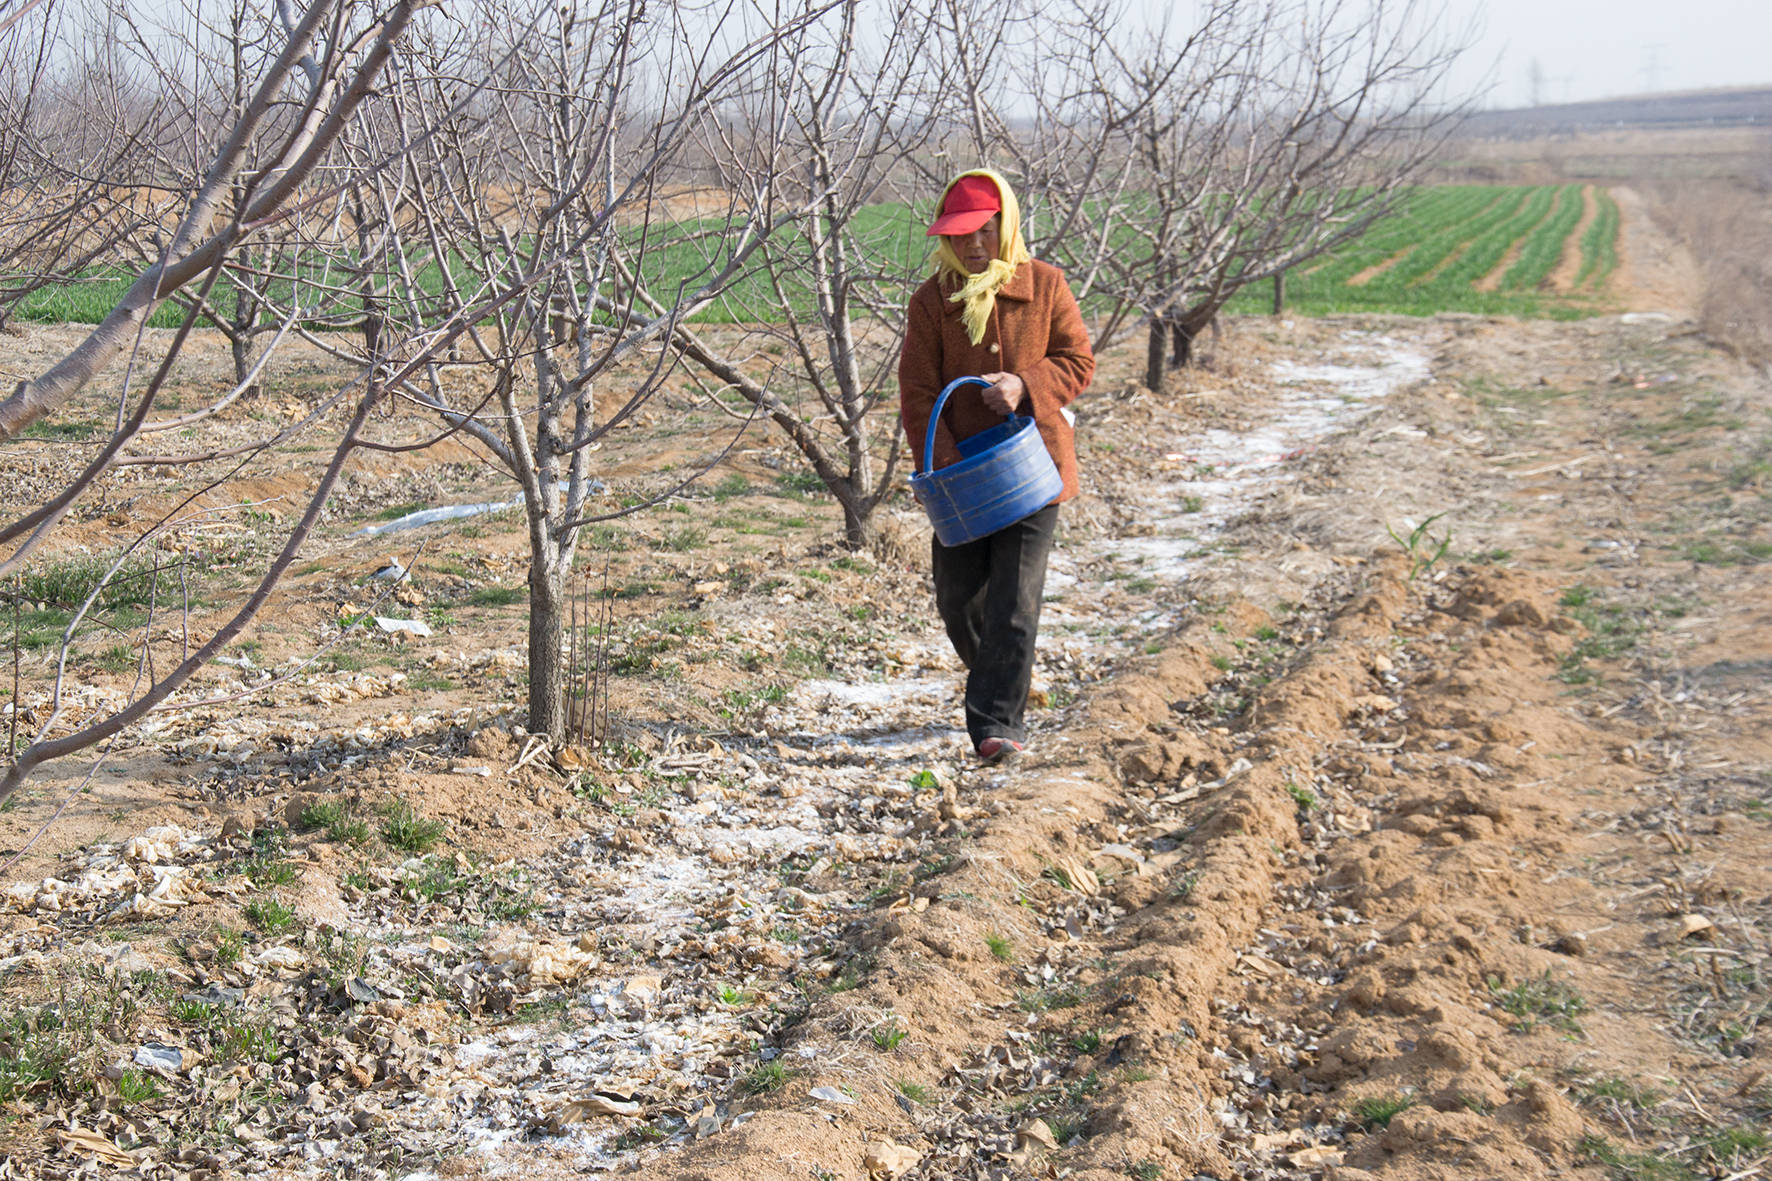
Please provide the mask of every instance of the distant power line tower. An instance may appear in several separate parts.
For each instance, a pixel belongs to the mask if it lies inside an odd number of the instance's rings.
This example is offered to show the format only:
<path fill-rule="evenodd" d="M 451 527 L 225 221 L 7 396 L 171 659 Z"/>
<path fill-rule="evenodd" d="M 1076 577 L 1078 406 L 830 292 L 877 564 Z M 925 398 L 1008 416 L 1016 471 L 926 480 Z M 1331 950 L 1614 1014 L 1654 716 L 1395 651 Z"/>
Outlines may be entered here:
<path fill-rule="evenodd" d="M 1659 53 L 1665 46 L 1660 43 L 1643 45 L 1644 61 L 1642 71 L 1644 79 L 1644 93 L 1655 93 L 1659 87 L 1660 64 Z"/>
<path fill-rule="evenodd" d="M 1536 107 L 1543 105 L 1544 90 L 1546 78 L 1542 65 L 1537 57 L 1533 57 L 1529 63 L 1527 74 L 1529 97 L 1529 106 Z"/>

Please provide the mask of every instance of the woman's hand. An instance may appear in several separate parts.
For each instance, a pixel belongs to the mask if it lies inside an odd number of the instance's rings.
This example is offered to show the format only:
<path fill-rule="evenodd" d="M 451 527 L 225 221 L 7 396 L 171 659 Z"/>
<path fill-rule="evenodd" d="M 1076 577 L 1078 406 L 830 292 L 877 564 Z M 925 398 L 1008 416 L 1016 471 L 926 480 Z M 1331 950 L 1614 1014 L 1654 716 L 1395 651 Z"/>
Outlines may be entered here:
<path fill-rule="evenodd" d="M 982 378 L 992 384 L 981 392 L 981 397 L 985 406 L 997 413 L 1007 415 L 1017 410 L 1027 398 L 1026 386 L 1020 377 L 1013 373 L 996 372 L 981 374 Z"/>

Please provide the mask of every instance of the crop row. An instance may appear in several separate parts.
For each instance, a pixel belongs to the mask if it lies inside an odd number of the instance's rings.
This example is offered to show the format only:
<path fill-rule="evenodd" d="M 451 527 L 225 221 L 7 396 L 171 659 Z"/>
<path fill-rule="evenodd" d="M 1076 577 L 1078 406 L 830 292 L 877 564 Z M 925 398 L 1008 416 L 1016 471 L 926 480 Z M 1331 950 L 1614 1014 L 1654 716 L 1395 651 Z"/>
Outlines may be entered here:
<path fill-rule="evenodd" d="M 1577 287 L 1598 286 L 1604 283 L 1616 265 L 1616 242 L 1619 226 L 1619 210 L 1609 193 L 1596 189 L 1597 213 L 1584 235 L 1580 244 L 1582 262 L 1576 280 Z"/>

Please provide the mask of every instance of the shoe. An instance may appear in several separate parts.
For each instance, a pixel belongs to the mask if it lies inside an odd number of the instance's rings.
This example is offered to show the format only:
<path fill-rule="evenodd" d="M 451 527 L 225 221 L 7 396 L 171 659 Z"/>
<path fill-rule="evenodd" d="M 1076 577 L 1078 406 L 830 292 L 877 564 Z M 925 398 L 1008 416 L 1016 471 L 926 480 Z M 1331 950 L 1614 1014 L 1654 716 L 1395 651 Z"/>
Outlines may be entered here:
<path fill-rule="evenodd" d="M 1010 739 L 992 736 L 981 741 L 976 749 L 980 758 L 987 763 L 998 763 L 1015 760 L 1026 748 L 1023 743 Z"/>

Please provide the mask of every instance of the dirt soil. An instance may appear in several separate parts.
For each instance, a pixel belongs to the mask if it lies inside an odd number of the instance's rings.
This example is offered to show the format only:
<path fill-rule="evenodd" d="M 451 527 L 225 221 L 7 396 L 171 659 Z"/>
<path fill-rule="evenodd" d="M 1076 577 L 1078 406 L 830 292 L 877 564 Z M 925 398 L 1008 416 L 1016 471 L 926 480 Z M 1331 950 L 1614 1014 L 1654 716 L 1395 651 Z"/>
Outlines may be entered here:
<path fill-rule="evenodd" d="M 1241 319 L 1167 396 L 1136 386 L 1139 341 L 1109 351 L 1078 411 L 1086 494 L 1066 510 L 1045 620 L 1030 753 L 1010 768 L 977 766 L 959 729 L 959 670 L 931 614 L 920 522 L 901 504 L 886 557 L 844 555 L 836 506 L 807 490 L 773 440 L 755 436 L 683 501 L 600 530 L 587 567 L 612 588 L 610 742 L 552 751 L 520 730 L 523 532 L 510 512 L 404 533 L 361 535 L 390 506 L 504 496 L 471 451 L 358 470 L 313 557 L 196 703 L 139 733 L 90 780 L 45 778 L 0 815 L 0 853 L 17 849 L 71 797 L 0 896 L 0 1177 L 182 1177 L 1123 1178 L 1751 1178 L 1772 1169 L 1772 485 L 1772 383 L 1695 332 L 1689 263 L 1626 203 L 1629 313 L 1564 324 L 1470 317 Z M 221 601 L 310 476 L 295 457 L 204 519 L 209 603 Z M 686 389 L 606 457 L 612 500 L 717 447 Z M 112 486 L 70 534 L 93 547 L 172 498 L 149 471 Z M 74 671 L 86 708 L 120 695 L 128 674 L 90 661 Z M 430 622 L 432 636 L 339 631 L 363 610 Z M 296 416 L 325 386 L 321 358 L 306 384 L 252 412 Z M 47 444 L 6 457 L 27 484 L 66 459 Z M 366 577 L 392 557 L 413 574 L 386 592 Z"/>

